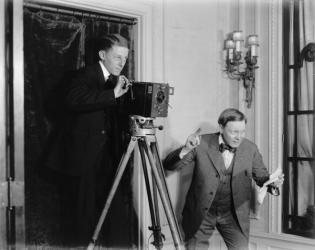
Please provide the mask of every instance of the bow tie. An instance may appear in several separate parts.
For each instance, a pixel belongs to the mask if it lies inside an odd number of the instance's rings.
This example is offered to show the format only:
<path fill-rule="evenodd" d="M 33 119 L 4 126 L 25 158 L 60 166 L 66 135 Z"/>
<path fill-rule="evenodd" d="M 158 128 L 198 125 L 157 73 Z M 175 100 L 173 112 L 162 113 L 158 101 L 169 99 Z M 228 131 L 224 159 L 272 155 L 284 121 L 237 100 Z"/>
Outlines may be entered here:
<path fill-rule="evenodd" d="M 231 151 L 229 152 L 234 153 L 236 152 L 236 148 L 231 147 L 231 146 L 224 143 L 221 143 L 219 146 L 219 150 L 221 153 L 225 151 L 226 150 Z"/>

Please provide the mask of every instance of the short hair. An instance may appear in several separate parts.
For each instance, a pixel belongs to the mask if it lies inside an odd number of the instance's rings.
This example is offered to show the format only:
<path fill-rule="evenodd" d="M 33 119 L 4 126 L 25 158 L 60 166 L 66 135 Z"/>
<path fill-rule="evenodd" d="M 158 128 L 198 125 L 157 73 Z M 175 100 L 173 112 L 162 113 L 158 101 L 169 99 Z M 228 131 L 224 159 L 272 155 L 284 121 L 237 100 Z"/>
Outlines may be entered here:
<path fill-rule="evenodd" d="M 223 126 L 224 128 L 228 122 L 231 121 L 245 121 L 245 123 L 247 123 L 247 119 L 245 115 L 240 111 L 236 109 L 232 108 L 227 108 L 229 109 L 225 109 L 220 115 L 218 119 L 218 124 Z"/>
<path fill-rule="evenodd" d="M 129 43 L 127 39 L 119 34 L 109 34 L 99 38 L 97 42 L 97 51 L 104 50 L 106 51 L 110 49 L 114 46 L 116 45 L 117 46 L 125 47 L 129 49 Z"/>

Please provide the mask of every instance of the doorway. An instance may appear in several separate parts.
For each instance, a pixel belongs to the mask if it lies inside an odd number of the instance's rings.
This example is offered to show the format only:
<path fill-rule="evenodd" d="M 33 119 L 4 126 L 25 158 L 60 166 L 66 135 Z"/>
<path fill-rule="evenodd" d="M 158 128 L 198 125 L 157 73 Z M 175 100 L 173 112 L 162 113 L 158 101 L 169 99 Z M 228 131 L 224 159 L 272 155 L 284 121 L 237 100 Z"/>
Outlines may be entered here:
<path fill-rule="evenodd" d="M 51 134 L 54 129 L 56 119 L 61 119 L 62 107 L 58 107 L 59 87 L 63 83 L 65 73 L 70 72 L 86 65 L 95 63 L 95 47 L 93 43 L 93 38 L 110 33 L 119 33 L 131 41 L 131 51 L 128 61 L 122 73 L 130 79 L 135 79 L 135 50 L 134 46 L 136 19 L 77 9 L 68 8 L 61 6 L 41 5 L 26 3 L 23 11 L 24 33 L 24 94 L 25 168 L 25 231 L 26 245 L 34 247 L 49 246 L 55 246 L 59 244 L 60 236 L 60 223 L 59 198 L 56 186 L 56 173 L 46 171 L 42 157 L 45 153 Z M 134 241 L 131 228 L 133 224 L 133 216 L 128 216 L 130 228 L 122 227 L 132 242 Z M 131 201 L 130 196 L 125 205 L 131 208 Z"/>

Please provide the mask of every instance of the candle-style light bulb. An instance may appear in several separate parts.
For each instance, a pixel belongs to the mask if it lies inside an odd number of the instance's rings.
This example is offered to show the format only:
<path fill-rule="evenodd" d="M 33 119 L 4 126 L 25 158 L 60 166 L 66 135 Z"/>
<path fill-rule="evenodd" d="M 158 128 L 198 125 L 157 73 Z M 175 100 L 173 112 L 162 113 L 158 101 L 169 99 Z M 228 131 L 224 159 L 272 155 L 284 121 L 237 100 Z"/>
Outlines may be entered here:
<path fill-rule="evenodd" d="M 233 34 L 233 40 L 236 41 L 242 41 L 243 40 L 243 36 L 242 31 L 234 31 Z"/>
<path fill-rule="evenodd" d="M 243 36 L 242 31 L 234 31 L 232 37 L 233 35 L 233 39 L 235 42 L 235 51 L 237 52 L 241 52 L 241 43 L 243 40 Z"/>
<path fill-rule="evenodd" d="M 225 49 L 234 49 L 235 47 L 235 42 L 233 40 L 229 39 L 227 41 L 226 39 L 225 45 Z"/>
<path fill-rule="evenodd" d="M 233 53 L 235 46 L 235 42 L 233 40 L 229 39 L 227 41 L 226 39 L 225 45 L 225 49 L 227 49 L 227 53 L 228 59 L 233 60 Z"/>
<path fill-rule="evenodd" d="M 256 35 L 250 35 L 248 38 L 248 47 L 250 48 L 250 52 L 252 57 L 255 56 L 257 56 L 257 48 L 259 44 L 258 41 L 258 36 Z"/>

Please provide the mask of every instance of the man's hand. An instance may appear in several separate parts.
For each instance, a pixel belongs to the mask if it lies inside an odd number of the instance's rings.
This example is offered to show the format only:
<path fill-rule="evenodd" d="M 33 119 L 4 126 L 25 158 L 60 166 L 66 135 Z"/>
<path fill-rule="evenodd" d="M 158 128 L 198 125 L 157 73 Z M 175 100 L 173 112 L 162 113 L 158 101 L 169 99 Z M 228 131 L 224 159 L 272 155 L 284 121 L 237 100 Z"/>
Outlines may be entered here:
<path fill-rule="evenodd" d="M 182 149 L 180 154 L 180 158 L 181 158 L 195 148 L 200 144 L 200 134 L 201 130 L 199 127 L 196 132 L 190 135 L 187 139 L 185 145 Z"/>
<path fill-rule="evenodd" d="M 270 180 L 272 180 L 274 185 L 277 187 L 279 187 L 283 184 L 284 180 L 284 174 L 282 172 L 282 168 L 280 167 L 278 167 L 277 170 L 270 175 Z"/>
<path fill-rule="evenodd" d="M 189 150 L 189 151 L 193 149 L 199 145 L 200 143 L 200 134 L 201 130 L 199 127 L 196 132 L 190 135 L 187 139 L 185 144 L 185 148 Z"/>
<path fill-rule="evenodd" d="M 119 75 L 117 83 L 114 89 L 114 94 L 116 99 L 117 98 L 123 95 L 128 92 L 129 88 L 131 85 L 131 84 L 128 79 L 123 75 Z"/>
<path fill-rule="evenodd" d="M 264 183 L 264 185 L 260 188 L 258 188 L 257 200 L 259 204 L 262 204 L 265 196 L 266 196 L 267 191 L 273 195 L 279 196 L 277 195 L 281 194 L 279 192 L 279 187 L 283 184 L 284 180 L 284 175 L 281 167 L 278 167 L 270 176 L 268 181 Z"/>

